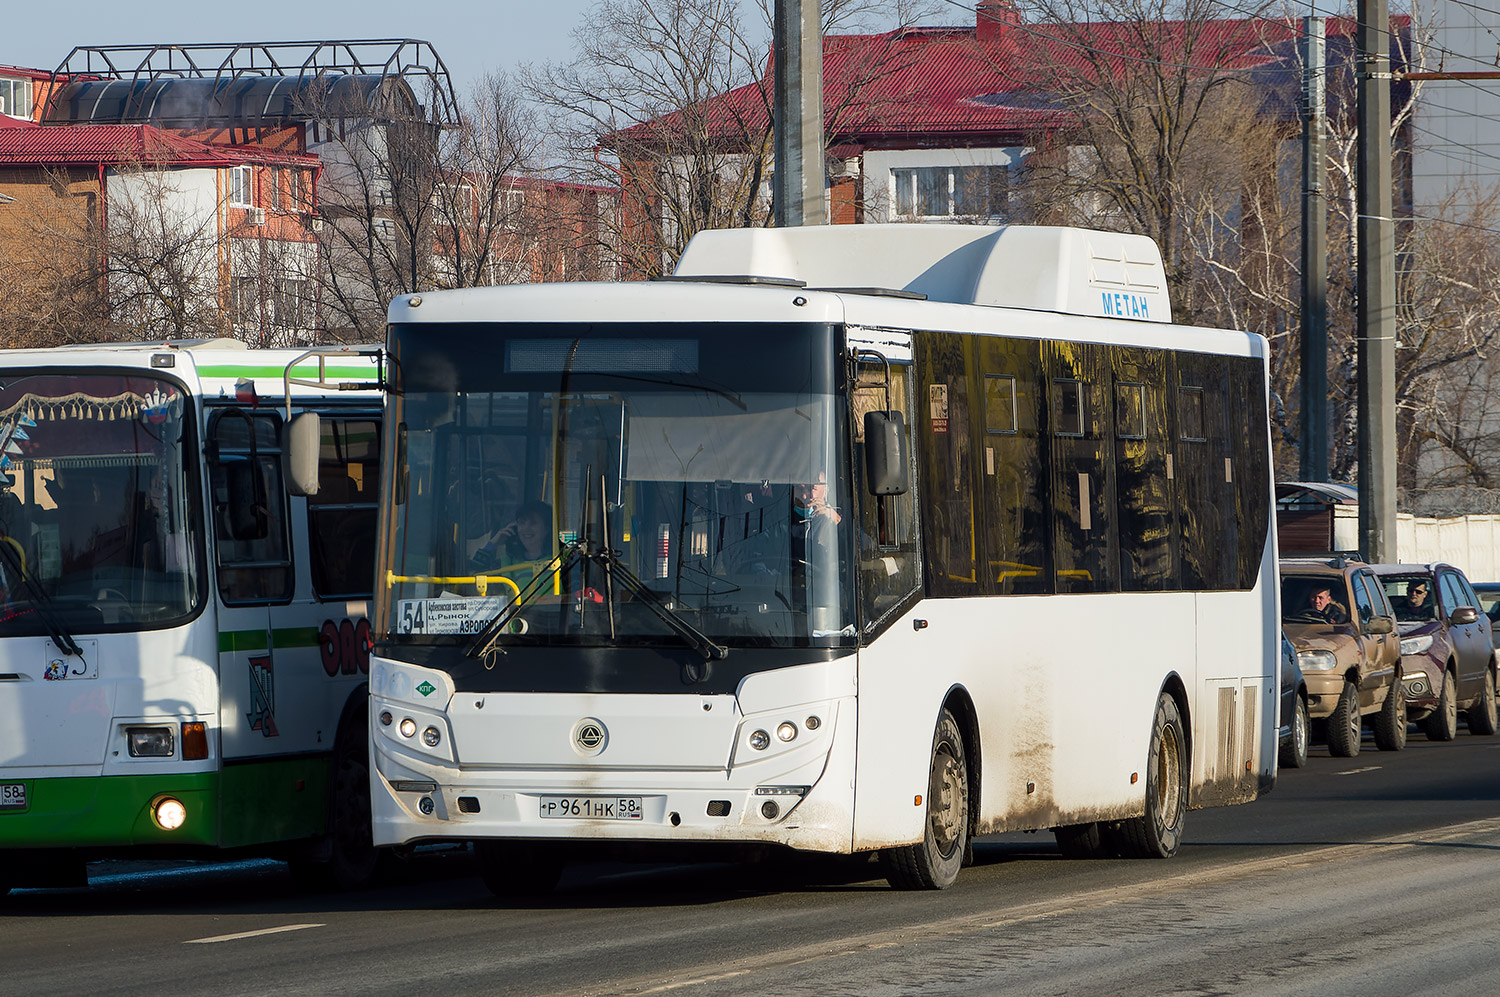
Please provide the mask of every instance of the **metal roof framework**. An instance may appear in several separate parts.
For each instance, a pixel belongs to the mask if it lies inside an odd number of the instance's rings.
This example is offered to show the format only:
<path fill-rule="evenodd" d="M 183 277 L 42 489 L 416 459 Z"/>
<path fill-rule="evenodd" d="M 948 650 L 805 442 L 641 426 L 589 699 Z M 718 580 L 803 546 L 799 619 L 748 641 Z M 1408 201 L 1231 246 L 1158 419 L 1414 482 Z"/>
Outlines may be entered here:
<path fill-rule="evenodd" d="M 346 77 L 374 78 L 384 84 L 398 81 L 415 95 L 425 91 L 430 97 L 423 114 L 431 123 L 444 127 L 457 124 L 461 113 L 447 68 L 430 43 L 416 38 L 183 44 L 154 44 L 76 47 L 51 74 L 43 122 L 67 118 L 59 113 L 69 82 L 125 81 L 132 95 L 114 121 L 149 123 L 155 96 L 173 80 L 210 80 L 215 94 L 241 89 L 255 79 L 290 79 L 306 87 L 320 81 L 331 85 Z"/>

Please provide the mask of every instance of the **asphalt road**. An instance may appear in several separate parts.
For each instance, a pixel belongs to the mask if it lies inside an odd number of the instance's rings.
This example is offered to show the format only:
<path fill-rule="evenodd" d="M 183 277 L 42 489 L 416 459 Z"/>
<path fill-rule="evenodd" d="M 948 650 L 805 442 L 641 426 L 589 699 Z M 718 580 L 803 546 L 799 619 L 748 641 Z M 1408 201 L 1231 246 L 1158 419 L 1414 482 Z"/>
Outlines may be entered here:
<path fill-rule="evenodd" d="M 281 866 L 268 862 L 196 867 L 131 864 L 97 868 L 89 890 L 17 891 L 0 901 L 0 995 L 495 994 L 819 994 L 1111 994 L 1500 994 L 1500 739 L 1461 734 L 1453 744 L 1434 744 L 1415 733 L 1404 753 L 1378 753 L 1369 738 L 1356 759 L 1333 759 L 1316 746 L 1308 769 L 1283 772 L 1274 794 L 1244 807 L 1192 812 L 1181 853 L 1171 861 L 1063 861 L 1048 833 L 985 838 L 956 886 L 939 894 L 889 891 L 874 864 L 838 862 L 793 866 L 591 864 L 570 869 L 555 895 L 527 903 L 495 899 L 472 877 L 468 854 L 458 849 L 424 851 L 388 886 L 346 895 L 301 893 Z"/>

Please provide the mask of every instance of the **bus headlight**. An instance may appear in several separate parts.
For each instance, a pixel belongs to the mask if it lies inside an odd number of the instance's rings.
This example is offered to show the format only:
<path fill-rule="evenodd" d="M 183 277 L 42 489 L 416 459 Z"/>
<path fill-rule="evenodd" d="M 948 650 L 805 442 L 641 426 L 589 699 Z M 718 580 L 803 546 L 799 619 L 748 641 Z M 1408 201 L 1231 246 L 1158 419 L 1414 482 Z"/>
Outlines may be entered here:
<path fill-rule="evenodd" d="M 174 753 L 174 739 L 172 727 L 127 727 L 126 732 L 129 755 L 133 757 L 171 757 Z"/>
<path fill-rule="evenodd" d="M 399 732 L 403 737 L 410 738 L 414 736 L 417 730 L 417 726 L 415 720 L 409 718 L 403 718 L 399 725 Z"/>
<path fill-rule="evenodd" d="M 753 732 L 749 735 L 748 742 L 751 747 L 756 750 L 763 750 L 770 745 L 770 736 L 766 731 L 758 729 Z"/>
<path fill-rule="evenodd" d="M 440 742 L 441 738 L 441 734 L 439 730 L 436 726 L 428 726 L 423 732 L 422 737 L 423 743 L 429 747 L 436 747 Z"/>
<path fill-rule="evenodd" d="M 154 822 L 163 830 L 172 831 L 178 829 L 184 825 L 187 816 L 185 805 L 174 797 L 164 796 L 156 799 L 151 806 L 151 811 Z"/>

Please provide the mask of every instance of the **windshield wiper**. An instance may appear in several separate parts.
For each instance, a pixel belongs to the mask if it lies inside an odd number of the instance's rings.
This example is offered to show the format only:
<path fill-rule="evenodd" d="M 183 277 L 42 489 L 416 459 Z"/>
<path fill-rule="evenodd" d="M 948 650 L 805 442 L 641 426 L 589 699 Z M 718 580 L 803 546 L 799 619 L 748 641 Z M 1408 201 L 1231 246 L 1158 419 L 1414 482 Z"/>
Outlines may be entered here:
<path fill-rule="evenodd" d="M 575 561 L 584 556 L 582 543 L 573 543 L 550 560 L 547 565 L 537 572 L 522 590 L 508 603 L 479 631 L 464 653 L 469 657 L 482 657 L 494 650 L 504 651 L 498 642 L 507 624 L 522 610 L 531 604 L 543 591 L 546 586 L 554 577 L 562 575 Z"/>
<path fill-rule="evenodd" d="M 612 548 L 605 546 L 584 556 L 605 570 L 607 584 L 612 584 L 617 576 L 629 593 L 675 632 L 707 661 L 722 659 L 728 655 L 728 648 L 715 642 L 676 611 L 669 607 L 624 564 Z M 614 639 L 613 615 L 611 611 L 611 639 Z"/>
<path fill-rule="evenodd" d="M 50 597 L 35 578 L 26 570 L 23 558 L 9 541 L 0 541 L 0 552 L 10 570 L 14 571 L 32 595 L 32 606 L 45 625 L 52 640 L 67 656 L 83 657 L 82 649 L 59 621 L 54 610 Z"/>

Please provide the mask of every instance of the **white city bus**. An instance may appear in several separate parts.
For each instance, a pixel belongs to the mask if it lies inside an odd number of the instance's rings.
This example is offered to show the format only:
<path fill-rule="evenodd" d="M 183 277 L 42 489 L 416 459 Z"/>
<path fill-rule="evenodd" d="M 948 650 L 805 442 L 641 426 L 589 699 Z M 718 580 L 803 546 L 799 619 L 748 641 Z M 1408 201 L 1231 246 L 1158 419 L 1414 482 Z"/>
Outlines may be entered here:
<path fill-rule="evenodd" d="M 550 889 L 566 860 L 591 845 L 775 845 L 831 854 L 880 852 L 893 886 L 938 889 L 952 883 L 977 834 L 1051 828 L 1066 854 L 1168 856 L 1177 851 L 1186 809 L 1251 801 L 1275 780 L 1278 624 L 1264 340 L 1251 334 L 1171 325 L 1160 256 L 1150 239 L 1074 229 L 952 226 L 855 226 L 702 233 L 670 280 L 646 283 L 539 285 L 401 296 L 389 308 L 388 501 L 382 508 L 371 682 L 375 843 L 474 839 L 486 881 L 496 892 Z"/>
<path fill-rule="evenodd" d="M 91 346 L 0 353 L 0 751 L 0 893 L 13 886 L 74 885 L 84 881 L 86 860 L 102 856 L 204 856 L 270 852 L 311 872 L 346 884 L 369 875 L 378 857 L 369 842 L 366 715 L 369 630 L 366 612 L 373 578 L 380 407 L 378 351 L 339 353 L 332 359 L 286 350 L 249 350 L 231 340 L 191 345 Z M 282 424 L 287 390 L 293 409 L 320 413 L 319 495 L 291 498 L 282 483 Z"/>

